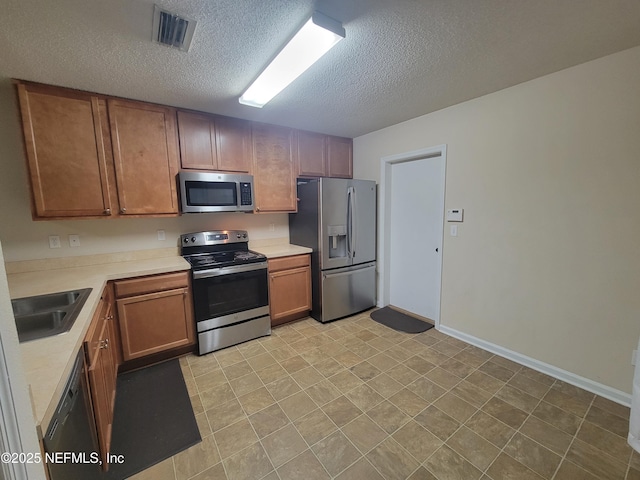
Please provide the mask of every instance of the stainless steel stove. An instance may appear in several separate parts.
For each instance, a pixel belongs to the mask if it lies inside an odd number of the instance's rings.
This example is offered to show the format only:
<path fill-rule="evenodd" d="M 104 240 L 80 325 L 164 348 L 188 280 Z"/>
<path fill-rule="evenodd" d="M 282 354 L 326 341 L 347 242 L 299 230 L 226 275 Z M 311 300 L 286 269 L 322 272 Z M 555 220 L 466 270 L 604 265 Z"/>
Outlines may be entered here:
<path fill-rule="evenodd" d="M 269 315 L 267 261 L 266 256 L 248 249 L 248 235 L 246 231 L 236 230 L 221 230 L 185 234 L 180 237 L 182 256 L 191 264 L 193 299 L 200 355 L 249 340 L 271 334 L 271 320 Z"/>

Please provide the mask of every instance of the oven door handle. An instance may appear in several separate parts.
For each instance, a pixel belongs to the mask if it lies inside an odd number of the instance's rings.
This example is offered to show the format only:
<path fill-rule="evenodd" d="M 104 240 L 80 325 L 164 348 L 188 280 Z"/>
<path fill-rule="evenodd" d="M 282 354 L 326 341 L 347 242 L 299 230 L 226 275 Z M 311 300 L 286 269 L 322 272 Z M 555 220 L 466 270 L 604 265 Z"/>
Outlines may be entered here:
<path fill-rule="evenodd" d="M 238 273 L 259 270 L 267 268 L 267 262 L 257 262 L 259 263 L 254 263 L 242 265 L 225 267 L 218 268 L 198 271 L 193 272 L 193 280 Z"/>

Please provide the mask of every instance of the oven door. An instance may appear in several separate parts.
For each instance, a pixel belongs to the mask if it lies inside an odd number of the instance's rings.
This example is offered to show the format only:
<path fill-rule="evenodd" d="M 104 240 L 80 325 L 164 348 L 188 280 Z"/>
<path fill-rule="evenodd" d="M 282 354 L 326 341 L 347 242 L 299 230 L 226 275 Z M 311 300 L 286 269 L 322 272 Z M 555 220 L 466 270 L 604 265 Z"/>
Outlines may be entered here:
<path fill-rule="evenodd" d="M 242 321 L 263 316 L 269 314 L 268 299 L 268 278 L 266 261 L 257 263 L 193 272 L 193 297 L 197 331 L 200 332 Z"/>

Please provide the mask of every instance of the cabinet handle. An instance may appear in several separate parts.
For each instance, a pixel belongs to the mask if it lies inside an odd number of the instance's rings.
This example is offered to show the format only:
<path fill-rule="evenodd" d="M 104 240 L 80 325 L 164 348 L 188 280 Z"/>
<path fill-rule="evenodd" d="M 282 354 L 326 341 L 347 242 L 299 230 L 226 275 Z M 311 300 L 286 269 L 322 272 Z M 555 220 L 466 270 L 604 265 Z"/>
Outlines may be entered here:
<path fill-rule="evenodd" d="M 105 209 L 103 213 L 105 214 L 103 215 L 110 215 L 111 213 L 111 209 L 107 208 L 108 209 Z"/>
<path fill-rule="evenodd" d="M 109 345 L 109 340 L 107 337 L 107 339 L 100 341 L 99 349 L 107 349 Z"/>
<path fill-rule="evenodd" d="M 120 209 L 120 213 L 124 214 L 126 213 L 126 209 L 127 208 L 123 207 Z"/>

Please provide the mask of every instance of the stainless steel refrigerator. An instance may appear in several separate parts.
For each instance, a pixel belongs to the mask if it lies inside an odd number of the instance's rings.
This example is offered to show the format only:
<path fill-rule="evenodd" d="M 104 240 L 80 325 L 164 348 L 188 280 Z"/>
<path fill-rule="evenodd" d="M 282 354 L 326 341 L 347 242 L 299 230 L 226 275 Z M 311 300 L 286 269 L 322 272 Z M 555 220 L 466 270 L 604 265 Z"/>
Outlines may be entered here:
<path fill-rule="evenodd" d="M 298 201 L 298 212 L 289 216 L 290 243 L 312 248 L 312 315 L 317 321 L 326 322 L 347 316 L 373 307 L 376 302 L 376 185 L 375 181 L 329 178 L 311 179 L 299 179 L 297 189 Z"/>

